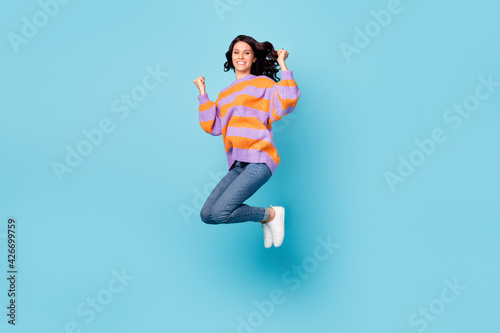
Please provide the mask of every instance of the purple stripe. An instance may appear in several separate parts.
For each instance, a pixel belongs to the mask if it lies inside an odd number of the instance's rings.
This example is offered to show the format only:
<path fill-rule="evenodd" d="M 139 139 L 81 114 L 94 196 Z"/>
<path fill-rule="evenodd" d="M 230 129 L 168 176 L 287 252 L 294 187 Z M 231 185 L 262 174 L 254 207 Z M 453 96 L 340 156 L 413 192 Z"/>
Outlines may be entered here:
<path fill-rule="evenodd" d="M 199 118 L 200 122 L 205 121 L 214 120 L 216 115 L 215 106 L 212 108 L 208 109 L 204 111 L 199 111 Z"/>
<path fill-rule="evenodd" d="M 285 99 L 298 99 L 300 96 L 300 91 L 297 86 L 283 86 L 278 84 L 277 87 L 277 92 L 280 98 Z"/>
<path fill-rule="evenodd" d="M 285 70 L 281 71 L 281 76 L 282 80 L 294 79 L 293 78 L 293 71 L 291 70 Z"/>
<path fill-rule="evenodd" d="M 201 105 L 209 101 L 209 98 L 207 93 L 202 94 L 204 95 L 199 95 L 198 98 L 200 105 Z"/>
<path fill-rule="evenodd" d="M 295 110 L 295 107 L 290 107 L 288 108 L 287 108 L 284 114 L 285 115 L 289 114 Z"/>

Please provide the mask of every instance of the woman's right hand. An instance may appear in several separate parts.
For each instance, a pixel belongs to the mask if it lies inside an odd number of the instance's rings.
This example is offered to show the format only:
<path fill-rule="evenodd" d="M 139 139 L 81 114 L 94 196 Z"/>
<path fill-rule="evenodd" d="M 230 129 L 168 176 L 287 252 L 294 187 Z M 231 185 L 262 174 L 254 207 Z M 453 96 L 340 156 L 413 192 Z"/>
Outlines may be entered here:
<path fill-rule="evenodd" d="M 201 95 L 205 94 L 205 78 L 202 76 L 200 76 L 193 81 L 194 83 L 198 88 L 200 92 L 200 96 Z"/>

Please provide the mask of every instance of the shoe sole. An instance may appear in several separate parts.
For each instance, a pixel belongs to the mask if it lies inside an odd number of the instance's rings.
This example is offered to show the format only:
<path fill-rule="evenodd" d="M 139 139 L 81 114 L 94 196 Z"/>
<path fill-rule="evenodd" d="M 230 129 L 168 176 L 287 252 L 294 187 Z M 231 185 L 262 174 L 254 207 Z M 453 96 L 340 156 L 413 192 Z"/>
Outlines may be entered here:
<path fill-rule="evenodd" d="M 266 224 L 262 224 L 262 226 L 264 234 L 264 244 L 265 248 L 271 248 L 273 245 L 272 235 L 268 225 L 267 226 L 267 222 Z M 268 244 L 266 244 L 266 240 L 265 236 L 266 232 L 265 229 L 267 229 L 267 231 L 270 237 L 270 243 Z"/>

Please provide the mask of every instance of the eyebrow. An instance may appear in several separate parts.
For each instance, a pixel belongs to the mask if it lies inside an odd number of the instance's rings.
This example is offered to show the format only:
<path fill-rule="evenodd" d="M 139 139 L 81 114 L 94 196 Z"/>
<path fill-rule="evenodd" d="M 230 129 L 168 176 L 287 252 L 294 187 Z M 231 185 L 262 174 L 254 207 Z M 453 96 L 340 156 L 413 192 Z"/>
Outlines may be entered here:
<path fill-rule="evenodd" d="M 244 49 L 246 50 L 242 50 L 245 51 L 250 51 L 250 49 Z M 233 50 L 240 50 L 238 49 L 234 48 L 236 49 Z"/>

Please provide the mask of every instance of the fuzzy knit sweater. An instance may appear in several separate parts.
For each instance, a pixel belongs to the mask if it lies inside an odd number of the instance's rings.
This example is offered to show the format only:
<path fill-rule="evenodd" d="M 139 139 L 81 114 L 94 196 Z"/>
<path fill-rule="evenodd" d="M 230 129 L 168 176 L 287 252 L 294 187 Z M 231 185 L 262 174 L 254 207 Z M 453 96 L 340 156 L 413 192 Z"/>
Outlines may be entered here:
<path fill-rule="evenodd" d="M 249 74 L 236 80 L 229 86 L 223 89 L 219 94 L 216 102 L 211 101 L 206 93 L 198 96 L 199 102 L 199 119 L 202 130 L 217 137 L 222 134 L 229 170 L 236 160 L 252 163 L 266 163 L 273 175 L 281 160 L 273 140 L 272 122 L 280 120 L 284 115 L 291 113 L 295 108 L 301 93 L 295 81 L 291 70 L 281 71 L 281 81 L 277 82 L 264 75 L 257 76 Z"/>

